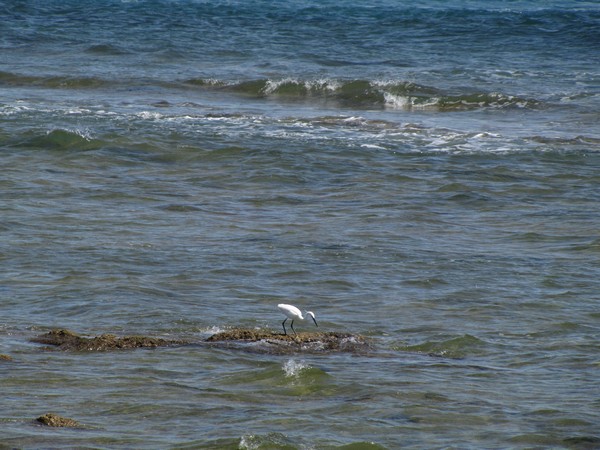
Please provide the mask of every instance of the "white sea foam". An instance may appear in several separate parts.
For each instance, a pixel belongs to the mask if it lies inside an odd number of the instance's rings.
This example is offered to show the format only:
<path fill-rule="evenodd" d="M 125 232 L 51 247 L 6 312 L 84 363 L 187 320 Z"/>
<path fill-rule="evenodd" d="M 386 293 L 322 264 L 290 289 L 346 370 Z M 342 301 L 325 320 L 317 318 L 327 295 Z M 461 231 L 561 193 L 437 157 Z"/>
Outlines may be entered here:
<path fill-rule="evenodd" d="M 66 133 L 77 136 L 87 141 L 91 141 L 93 138 L 91 131 L 89 129 L 67 128 L 58 128 L 56 129 L 48 130 L 46 133 L 48 136 L 54 133 Z"/>
<path fill-rule="evenodd" d="M 18 104 L 21 102 L 16 102 L 17 104 L 7 105 L 3 105 L 0 109 L 0 115 L 7 116 L 14 115 L 12 114 L 17 114 L 30 111 L 34 109 L 27 106 Z"/>
<path fill-rule="evenodd" d="M 388 92 L 384 92 L 385 106 L 389 108 L 396 109 L 405 109 L 411 106 L 411 98 L 403 95 L 398 95 L 392 94 Z"/>
<path fill-rule="evenodd" d="M 211 326 L 211 327 L 200 329 L 200 332 L 203 334 L 212 335 L 220 333 L 226 330 L 218 326 Z"/>
<path fill-rule="evenodd" d="M 155 112 L 146 111 L 142 111 L 138 113 L 137 112 L 136 116 L 142 119 L 156 119 L 154 120 L 160 119 L 164 116 L 163 115 L 159 113 Z"/>
<path fill-rule="evenodd" d="M 282 368 L 287 378 L 288 377 L 295 377 L 299 376 L 300 372 L 305 369 L 310 368 L 310 365 L 303 360 L 297 361 L 294 359 L 290 359 L 283 364 Z"/>
<path fill-rule="evenodd" d="M 259 448 L 261 444 L 259 443 L 254 442 L 255 438 L 254 439 L 254 435 L 244 435 L 240 440 L 240 442 L 238 448 L 241 450 L 254 450 Z"/>
<path fill-rule="evenodd" d="M 75 108 L 70 108 L 65 111 L 65 114 L 69 114 L 73 115 L 78 114 L 90 114 L 92 111 L 86 108 L 81 108 L 73 107 Z"/>
<path fill-rule="evenodd" d="M 275 432 L 271 432 L 263 435 L 253 434 L 246 434 L 241 437 L 238 449 L 243 450 L 257 450 L 263 448 L 289 448 L 291 443 L 288 437 L 283 434 Z M 312 446 L 301 445 L 299 448 L 309 450 L 313 450 Z"/>
<path fill-rule="evenodd" d="M 265 87 L 263 88 L 263 92 L 268 95 L 273 93 L 281 86 L 287 84 L 293 83 L 297 83 L 297 80 L 293 78 L 283 78 L 285 79 L 277 80 L 268 80 L 266 83 Z"/>
<path fill-rule="evenodd" d="M 308 81 L 304 83 L 308 90 L 312 89 L 317 88 L 321 90 L 326 90 L 332 92 L 336 91 L 338 89 L 342 86 L 342 83 L 336 80 L 332 79 L 316 79 L 318 80 Z"/>
<path fill-rule="evenodd" d="M 385 147 L 379 146 L 380 145 L 370 144 L 361 144 L 362 149 L 363 148 L 378 149 L 385 150 Z"/>
<path fill-rule="evenodd" d="M 361 126 L 366 125 L 367 121 L 365 118 L 358 116 L 350 116 L 352 117 L 342 118 L 340 122 L 341 123 L 345 125 L 356 126 Z"/>
<path fill-rule="evenodd" d="M 223 86 L 225 83 L 223 81 L 213 77 L 214 78 L 207 78 L 202 80 L 206 85 L 211 86 Z"/>
<path fill-rule="evenodd" d="M 262 90 L 263 94 L 269 95 L 275 93 L 280 87 L 288 84 L 302 86 L 306 89 L 308 93 L 323 92 L 321 91 L 335 92 L 342 85 L 339 81 L 328 79 L 321 79 L 301 81 L 295 78 L 289 77 L 278 80 L 268 80 Z"/>

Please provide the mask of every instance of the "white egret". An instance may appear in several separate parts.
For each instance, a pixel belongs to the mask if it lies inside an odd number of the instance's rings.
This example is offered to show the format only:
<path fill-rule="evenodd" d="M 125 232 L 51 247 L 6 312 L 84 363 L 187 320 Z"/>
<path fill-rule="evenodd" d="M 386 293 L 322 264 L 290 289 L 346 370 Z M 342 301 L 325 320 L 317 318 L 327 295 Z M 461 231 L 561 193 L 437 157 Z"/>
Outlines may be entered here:
<path fill-rule="evenodd" d="M 302 320 L 306 320 L 302 313 L 300 309 L 292 305 L 286 304 L 278 304 L 279 309 L 286 317 L 282 323 L 285 335 L 287 335 L 285 324 L 288 318 L 291 319 L 291 328 L 295 335 L 297 335 L 293 327 L 293 323 L 295 319 Z M 311 318 L 318 328 L 314 313 L 310 311 L 305 311 L 306 316 Z"/>

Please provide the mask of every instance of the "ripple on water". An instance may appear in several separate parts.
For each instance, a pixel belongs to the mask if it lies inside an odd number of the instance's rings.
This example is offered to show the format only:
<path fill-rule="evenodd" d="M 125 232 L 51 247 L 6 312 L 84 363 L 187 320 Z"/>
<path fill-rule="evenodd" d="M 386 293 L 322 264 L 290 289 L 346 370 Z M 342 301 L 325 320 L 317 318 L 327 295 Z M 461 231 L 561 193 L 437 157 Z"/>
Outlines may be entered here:
<path fill-rule="evenodd" d="M 241 437 L 239 444 L 239 449 L 244 450 L 265 450 L 269 449 L 288 450 L 296 450 L 300 448 L 315 448 L 315 443 L 309 441 L 305 438 L 301 436 L 297 436 L 293 438 L 280 433 L 274 433 L 260 434 L 248 434 Z M 338 450 L 384 450 L 387 448 L 373 442 L 361 442 L 363 441 L 337 445 L 328 445 L 327 448 Z"/>
<path fill-rule="evenodd" d="M 438 356 L 452 358 L 458 358 L 485 353 L 485 349 L 487 344 L 483 341 L 469 334 L 441 341 L 428 341 L 414 345 L 397 345 L 392 348 L 399 351 L 423 353 L 434 356 Z"/>

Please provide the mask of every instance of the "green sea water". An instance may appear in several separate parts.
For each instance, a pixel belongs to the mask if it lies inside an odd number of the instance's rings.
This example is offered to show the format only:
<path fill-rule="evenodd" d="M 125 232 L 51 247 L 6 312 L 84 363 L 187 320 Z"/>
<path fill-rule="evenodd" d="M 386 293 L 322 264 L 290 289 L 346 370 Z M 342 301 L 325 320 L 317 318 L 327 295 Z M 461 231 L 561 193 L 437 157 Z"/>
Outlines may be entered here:
<path fill-rule="evenodd" d="M 594 448 L 599 446 L 600 252 L 600 145 L 597 46 L 600 10 L 595 2 L 537 2 L 427 1 L 421 5 L 383 0 L 366 6 L 347 2 L 292 2 L 105 1 L 0 2 L 0 353 L 11 357 L 0 362 L 0 448 L 312 449 L 483 448 Z M 370 349 L 352 352 L 297 351 L 275 352 L 265 345 L 215 346 L 204 342 L 211 334 L 234 327 L 282 330 L 278 302 L 314 311 L 321 331 L 344 331 L 368 337 Z M 30 340 L 56 327 L 87 334 L 146 335 L 191 341 L 191 345 L 109 352 L 71 352 L 48 349 Z M 79 421 L 81 428 L 47 428 L 34 421 L 48 411 Z M 312 324 L 296 322 L 297 331 L 312 331 Z"/>

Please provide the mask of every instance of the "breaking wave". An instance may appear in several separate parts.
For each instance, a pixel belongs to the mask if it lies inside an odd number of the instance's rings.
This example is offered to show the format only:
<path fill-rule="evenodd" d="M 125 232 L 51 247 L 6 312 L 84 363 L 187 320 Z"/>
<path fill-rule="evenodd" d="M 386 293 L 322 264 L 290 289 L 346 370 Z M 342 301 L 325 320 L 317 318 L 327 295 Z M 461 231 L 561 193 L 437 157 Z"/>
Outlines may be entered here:
<path fill-rule="evenodd" d="M 361 108 L 423 109 L 446 110 L 465 110 L 481 108 L 535 108 L 542 103 L 537 100 L 495 92 L 448 92 L 444 90 L 408 81 L 337 80 L 333 79 L 300 80 L 293 78 L 284 78 L 279 80 L 263 79 L 228 83 L 220 80 L 210 79 L 192 79 L 185 81 L 187 85 L 204 89 L 216 89 L 255 98 L 332 102 L 341 106 Z"/>
<path fill-rule="evenodd" d="M 42 134 L 34 133 L 17 143 L 16 146 L 51 150 L 72 150 L 85 151 L 99 148 L 105 145 L 103 141 L 95 139 L 86 130 L 54 129 Z"/>
<path fill-rule="evenodd" d="M 48 75 L 25 75 L 8 72 L 0 72 L 0 87 L 34 87 L 54 89 L 87 89 L 138 88 L 142 85 L 178 89 L 194 89 L 205 92 L 218 91 L 253 99 L 266 99 L 284 101 L 316 102 L 321 104 L 362 109 L 418 109 L 442 111 L 470 110 L 482 108 L 537 108 L 543 103 L 539 100 L 497 92 L 460 91 L 454 92 L 409 81 L 383 81 L 359 79 L 350 80 L 324 79 L 303 80 L 291 77 L 276 79 L 258 79 L 239 81 L 227 81 L 211 78 L 196 78 L 184 80 L 151 80 L 121 79 L 113 80 L 94 77 L 80 77 Z"/>

